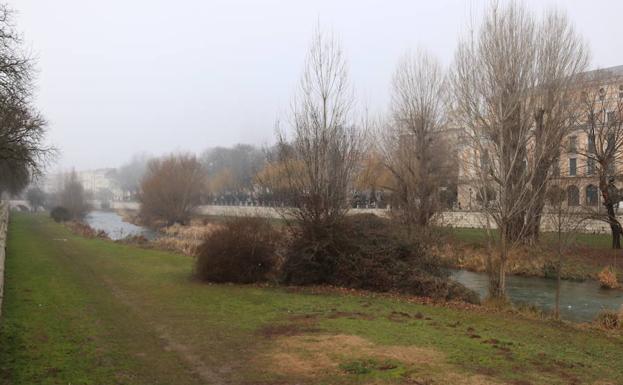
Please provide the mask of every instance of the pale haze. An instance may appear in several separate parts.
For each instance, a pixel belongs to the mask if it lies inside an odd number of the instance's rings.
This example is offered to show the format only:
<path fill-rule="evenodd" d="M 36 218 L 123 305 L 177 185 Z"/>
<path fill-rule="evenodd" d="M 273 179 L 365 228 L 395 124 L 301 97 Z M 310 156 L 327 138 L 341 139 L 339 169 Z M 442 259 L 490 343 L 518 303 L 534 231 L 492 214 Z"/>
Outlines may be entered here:
<path fill-rule="evenodd" d="M 10 4 L 17 12 L 15 21 L 28 49 L 37 59 L 37 105 L 49 121 L 49 141 L 61 150 L 59 158 L 50 171 L 74 167 L 78 170 L 118 166 L 136 153 L 161 154 L 174 151 L 198 152 L 217 145 L 228 146 L 241 142 L 259 145 L 269 144 L 273 141 L 275 121 L 287 115 L 289 103 L 296 86 L 310 39 L 317 26 L 333 32 L 340 38 L 348 60 L 359 106 L 364 106 L 374 113 L 380 113 L 387 107 L 389 87 L 395 64 L 405 51 L 425 47 L 449 67 L 459 37 L 469 31 L 470 21 L 477 20 L 488 2 L 481 1 L 159 1 L 19 0 Z M 542 2 L 528 1 L 530 8 L 537 11 L 555 5 L 565 10 L 591 46 L 593 67 L 607 67 L 623 64 L 623 44 L 619 36 L 623 2 L 589 1 Z"/>

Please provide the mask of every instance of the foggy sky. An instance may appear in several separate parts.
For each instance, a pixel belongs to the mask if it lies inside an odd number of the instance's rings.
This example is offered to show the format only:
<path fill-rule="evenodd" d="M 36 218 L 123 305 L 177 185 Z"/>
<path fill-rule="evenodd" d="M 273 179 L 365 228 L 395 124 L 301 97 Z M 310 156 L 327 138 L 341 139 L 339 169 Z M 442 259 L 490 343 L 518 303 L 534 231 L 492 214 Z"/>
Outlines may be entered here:
<path fill-rule="evenodd" d="M 103 167 L 116 167 L 138 152 L 156 154 L 185 150 L 196 152 L 218 145 L 229 146 L 240 142 L 263 145 L 273 142 L 275 119 L 284 117 L 301 72 L 307 47 L 317 25 L 338 35 L 345 51 L 359 103 L 367 105 L 372 112 L 382 112 L 387 106 L 390 81 L 396 62 L 406 50 L 422 47 L 432 52 L 447 66 L 451 63 L 458 37 L 467 30 L 470 20 L 477 20 L 488 2 L 454 0 L 406 1 L 313 1 L 97 0 L 7 0 L 17 12 L 15 23 L 22 33 L 28 49 L 37 59 L 37 105 L 49 121 L 49 141 L 59 148 L 62 155 L 50 171 L 74 167 L 79 170 Z M 606 67 L 623 64 L 623 41 L 620 36 L 623 1 L 537 1 L 525 2 L 537 11 L 553 4 L 565 9 L 592 48 L 592 66 Z"/>

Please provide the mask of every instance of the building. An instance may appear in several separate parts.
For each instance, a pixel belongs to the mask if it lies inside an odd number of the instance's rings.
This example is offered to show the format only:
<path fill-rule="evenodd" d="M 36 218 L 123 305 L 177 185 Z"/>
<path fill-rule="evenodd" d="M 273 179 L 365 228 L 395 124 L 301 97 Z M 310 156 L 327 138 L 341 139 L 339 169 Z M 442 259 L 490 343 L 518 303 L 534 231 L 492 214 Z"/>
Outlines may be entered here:
<path fill-rule="evenodd" d="M 566 188 L 566 203 L 570 206 L 583 206 L 600 208 L 602 199 L 599 189 L 599 181 L 597 175 L 597 165 L 591 154 L 594 154 L 595 144 L 587 128 L 587 115 L 580 112 L 577 124 L 567 135 L 562 144 L 559 157 L 551 172 L 554 179 Z M 621 120 L 620 114 L 623 109 L 623 65 L 614 67 L 587 72 L 583 74 L 583 79 L 592 79 L 579 88 L 580 92 L 586 93 L 590 91 L 596 95 L 596 101 L 599 106 L 605 106 L 602 110 L 593 109 L 601 116 L 597 117 L 604 125 Z M 459 157 L 459 172 L 457 192 L 457 206 L 464 210 L 478 210 L 482 203 L 479 200 L 474 181 L 476 173 L 476 167 L 486 167 L 487 155 L 479 156 L 466 143 L 464 139 L 459 141 L 458 147 Z M 623 171 L 622 166 L 618 160 L 611 165 L 610 175 L 619 176 Z M 606 143 L 610 138 L 602 138 Z"/>
<path fill-rule="evenodd" d="M 124 193 L 119 187 L 114 177 L 116 169 L 110 168 L 105 168 L 93 170 L 76 171 L 77 177 L 87 194 L 91 199 L 102 200 L 123 200 Z M 43 182 L 43 188 L 45 192 L 52 193 L 57 192 L 62 189 L 63 183 L 68 173 L 54 173 L 46 176 Z"/>

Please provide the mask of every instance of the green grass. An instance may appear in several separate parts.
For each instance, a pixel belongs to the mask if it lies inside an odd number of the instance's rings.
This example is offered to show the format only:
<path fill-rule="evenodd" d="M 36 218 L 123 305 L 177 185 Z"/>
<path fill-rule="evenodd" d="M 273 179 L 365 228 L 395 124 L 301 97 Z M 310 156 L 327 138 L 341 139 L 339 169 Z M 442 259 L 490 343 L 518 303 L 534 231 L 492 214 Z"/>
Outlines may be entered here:
<path fill-rule="evenodd" d="M 614 384 L 623 383 L 623 341 L 621 337 L 561 324 L 514 318 L 510 315 L 415 304 L 395 299 L 286 288 L 202 284 L 191 279 L 192 259 L 185 256 L 74 236 L 63 227 L 42 216 L 13 214 L 9 229 L 5 295 L 0 331 L 0 384 L 197 384 L 210 383 L 247 384 L 300 383 L 304 384 L 405 383 L 457 383 L 456 378 L 469 379 L 484 376 L 500 383 L 522 379 L 534 384 L 592 383 L 601 380 Z M 338 349 L 304 350 L 326 335 L 360 336 L 370 344 L 354 354 L 345 354 Z M 299 355 L 314 363 L 319 354 L 328 355 L 336 364 L 314 373 L 279 371 L 277 363 L 283 362 L 285 355 Z M 376 351 L 414 347 L 436 352 L 442 359 L 434 364 L 408 362 L 414 355 L 399 359 L 376 356 Z M 306 343 L 293 351 L 283 344 L 291 338 L 305 338 Z"/>
<path fill-rule="evenodd" d="M 469 244 L 476 245 L 485 246 L 487 239 L 485 229 L 471 228 L 451 228 L 446 230 L 458 240 Z M 599 249 L 611 249 L 611 236 L 608 234 L 594 234 L 580 233 L 575 235 L 574 236 L 574 246 L 585 247 Z M 555 243 L 556 237 L 556 233 L 544 232 L 542 235 L 542 241 L 546 244 L 551 244 Z"/>

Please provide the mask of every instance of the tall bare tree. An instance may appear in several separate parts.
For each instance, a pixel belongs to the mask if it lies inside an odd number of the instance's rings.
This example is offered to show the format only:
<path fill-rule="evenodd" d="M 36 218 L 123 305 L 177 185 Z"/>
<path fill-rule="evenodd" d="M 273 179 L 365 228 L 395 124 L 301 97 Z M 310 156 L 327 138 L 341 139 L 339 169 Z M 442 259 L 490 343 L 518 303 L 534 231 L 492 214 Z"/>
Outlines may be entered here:
<path fill-rule="evenodd" d="M 440 188 L 455 164 L 452 160 L 456 153 L 449 147 L 449 138 L 445 133 L 447 117 L 446 112 L 446 82 L 441 66 L 436 59 L 425 52 L 421 51 L 415 54 L 408 54 L 403 57 L 395 72 L 393 81 L 390 123 L 384 124 L 383 140 L 381 144 L 385 167 L 391 172 L 394 180 L 393 186 L 383 186 L 392 190 L 396 212 L 401 220 L 410 228 L 414 226 L 426 226 L 431 218 L 441 208 L 440 195 Z"/>
<path fill-rule="evenodd" d="M 324 233 L 343 219 L 349 207 L 350 189 L 353 183 L 363 146 L 363 136 L 353 117 L 354 95 L 349 81 L 346 61 L 339 43 L 334 37 L 317 30 L 306 58 L 304 71 L 299 85 L 298 92 L 292 103 L 291 124 L 291 139 L 282 131 L 278 131 L 278 157 L 272 161 L 280 172 L 280 181 L 282 189 L 288 192 L 288 201 L 294 206 L 283 210 L 284 217 L 293 218 L 313 237 L 320 233 Z"/>
<path fill-rule="evenodd" d="M 40 172 L 41 168 L 54 150 L 44 144 L 45 128 L 46 122 L 33 106 L 32 95 L 34 86 L 32 80 L 34 71 L 32 60 L 24 51 L 20 37 L 12 22 L 12 12 L 6 4 L 0 4 L 0 163 L 3 171 L 0 176 L 2 185 L 7 186 L 9 190 L 22 190 L 27 184 L 29 177 Z"/>
<path fill-rule="evenodd" d="M 622 197 L 614 182 L 621 176 L 618 172 L 623 155 L 623 91 L 620 87 L 623 82 L 623 78 L 604 70 L 599 70 L 588 74 L 585 78 L 580 92 L 582 100 L 579 126 L 583 128 L 588 138 L 588 144 L 585 150 L 580 149 L 580 153 L 584 155 L 586 162 L 593 164 L 599 181 L 599 187 L 606 210 L 605 215 L 596 215 L 605 221 L 610 225 L 612 237 L 612 248 L 621 249 L 621 237 L 623 229 L 616 216 L 616 210 Z"/>
<path fill-rule="evenodd" d="M 546 189 L 541 188 L 549 177 L 553 164 L 559 160 L 561 144 L 568 134 L 576 128 L 577 117 L 582 112 L 578 107 L 579 95 L 577 91 L 578 83 L 581 83 L 581 74 L 586 70 L 589 60 L 589 50 L 565 14 L 551 9 L 541 20 L 535 42 L 536 48 L 535 74 L 536 88 L 533 94 L 535 98 L 533 114 L 534 124 L 532 151 L 536 152 L 533 156 L 534 163 L 529 166 L 535 168 L 531 186 L 535 196 L 526 216 L 527 226 L 527 240 L 534 244 L 538 239 Z"/>
<path fill-rule="evenodd" d="M 492 244 L 498 245 L 489 258 L 490 295 L 504 298 L 506 267 L 509 250 L 521 242 L 533 227 L 533 223 L 526 220 L 526 215 L 540 215 L 550 169 L 560 146 L 560 142 L 569 125 L 565 97 L 570 80 L 564 78 L 580 72 L 586 60 L 581 43 L 564 17 L 554 12 L 547 15 L 539 22 L 524 6 L 511 2 L 503 6 L 494 3 L 486 14 L 476 35 L 460 42 L 456 55 L 452 79 L 457 117 L 464 127 L 469 149 L 463 161 L 472 163 L 471 175 L 483 202 L 488 202 L 483 207 L 487 215 L 498 228 L 498 236 L 492 239 Z"/>

